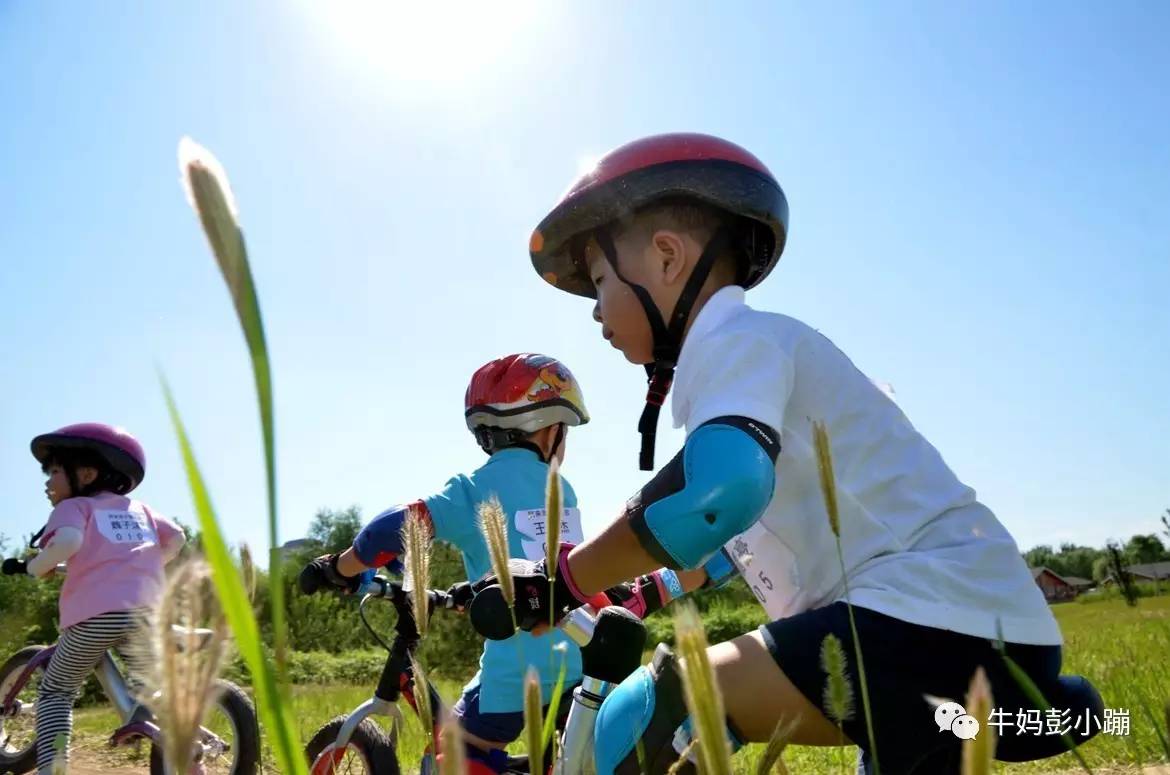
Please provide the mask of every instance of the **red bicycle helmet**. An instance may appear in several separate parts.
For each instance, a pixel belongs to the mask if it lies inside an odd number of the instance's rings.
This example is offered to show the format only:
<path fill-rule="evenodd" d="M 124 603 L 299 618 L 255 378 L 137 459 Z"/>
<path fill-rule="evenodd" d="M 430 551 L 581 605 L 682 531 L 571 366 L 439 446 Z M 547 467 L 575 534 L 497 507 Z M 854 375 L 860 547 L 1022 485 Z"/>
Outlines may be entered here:
<path fill-rule="evenodd" d="M 768 275 L 782 254 L 788 231 L 788 203 L 778 181 L 760 160 L 738 145 L 713 136 L 690 133 L 654 135 L 628 143 L 606 154 L 591 171 L 578 178 L 533 232 L 528 246 L 533 266 L 546 281 L 564 291 L 590 298 L 597 298 L 581 248 L 586 237 L 593 236 L 616 274 L 636 294 L 647 316 L 654 338 L 653 363 L 647 365 L 649 384 L 647 403 L 637 427 L 643 438 L 639 467 L 651 471 L 658 413 L 668 394 L 687 322 L 696 299 L 717 258 L 728 250 L 740 254 L 739 283 L 746 288 L 754 287 Z M 679 297 L 668 324 L 644 287 L 629 282 L 621 273 L 608 225 L 649 205 L 671 199 L 698 201 L 732 216 L 712 235 Z"/>
<path fill-rule="evenodd" d="M 759 159 L 740 146 L 717 137 L 693 133 L 672 133 L 649 136 L 626 144 L 604 155 L 591 170 L 575 180 L 553 209 L 545 216 L 531 236 L 529 248 L 534 268 L 547 282 L 564 291 L 591 298 L 597 297 L 586 268 L 570 248 L 573 240 L 657 201 L 670 198 L 694 199 L 741 218 L 739 236 L 745 249 L 747 262 L 743 285 L 748 289 L 760 283 L 770 272 L 781 256 L 787 238 L 789 213 L 786 197 L 775 177 Z"/>
<path fill-rule="evenodd" d="M 554 358 L 540 354 L 522 353 L 498 358 L 479 368 L 472 377 L 465 395 L 465 416 L 468 428 L 474 433 L 481 446 L 490 453 L 508 444 L 516 443 L 537 430 L 557 424 L 573 426 L 586 424 L 589 419 L 579 384 L 565 365 Z"/>

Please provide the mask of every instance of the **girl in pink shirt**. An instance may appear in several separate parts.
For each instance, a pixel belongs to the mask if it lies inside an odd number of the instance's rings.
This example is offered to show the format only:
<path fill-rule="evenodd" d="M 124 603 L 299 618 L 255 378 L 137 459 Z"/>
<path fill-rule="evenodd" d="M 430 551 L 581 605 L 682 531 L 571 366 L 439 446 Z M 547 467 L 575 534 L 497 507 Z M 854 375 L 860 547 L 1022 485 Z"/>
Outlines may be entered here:
<path fill-rule="evenodd" d="M 59 598 L 61 636 L 39 687 L 36 718 L 37 767 L 39 773 L 51 772 L 61 734 L 67 742 L 60 755 L 68 757 L 68 740 L 72 727 L 72 706 L 81 687 L 107 650 L 115 648 L 126 664 L 131 691 L 141 690 L 141 675 L 150 668 L 149 645 L 141 628 L 164 583 L 164 565 L 177 554 L 186 540 L 181 528 L 143 503 L 126 497 L 144 478 L 145 456 L 140 443 L 123 429 L 97 423 L 83 423 L 38 436 L 31 442 L 32 452 L 48 476 L 45 493 L 54 507 L 40 538 L 41 553 L 27 562 L 27 574 L 48 577 L 59 563 L 68 561 L 68 573 Z"/>

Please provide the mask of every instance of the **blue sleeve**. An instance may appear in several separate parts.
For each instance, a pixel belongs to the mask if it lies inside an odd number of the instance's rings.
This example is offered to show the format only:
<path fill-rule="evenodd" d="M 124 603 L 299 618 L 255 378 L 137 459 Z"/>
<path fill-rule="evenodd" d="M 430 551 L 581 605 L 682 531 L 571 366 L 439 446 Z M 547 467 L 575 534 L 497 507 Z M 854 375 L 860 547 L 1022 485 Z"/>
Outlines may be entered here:
<path fill-rule="evenodd" d="M 432 522 L 435 539 L 445 541 L 461 549 L 474 541 L 479 541 L 477 504 L 470 494 L 473 489 L 470 481 L 466 476 L 460 475 L 450 479 L 442 491 L 423 500 Z"/>
<path fill-rule="evenodd" d="M 387 510 L 378 515 L 359 532 L 353 543 L 354 550 L 359 560 L 368 567 L 379 567 L 384 566 L 397 573 L 401 573 L 402 566 L 399 558 L 403 551 L 401 530 L 408 513 L 409 505 L 400 505 Z"/>

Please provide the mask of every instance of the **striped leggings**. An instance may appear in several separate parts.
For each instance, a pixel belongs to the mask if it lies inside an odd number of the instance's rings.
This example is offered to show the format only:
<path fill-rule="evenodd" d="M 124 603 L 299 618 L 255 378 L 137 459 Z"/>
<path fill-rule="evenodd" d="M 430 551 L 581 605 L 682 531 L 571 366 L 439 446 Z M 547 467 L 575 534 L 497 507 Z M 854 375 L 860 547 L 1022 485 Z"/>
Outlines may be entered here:
<path fill-rule="evenodd" d="M 38 774 L 45 775 L 52 772 L 55 758 L 61 757 L 67 763 L 72 724 L 72 707 L 84 682 L 97 666 L 107 650 L 113 648 L 124 663 L 127 683 L 132 695 L 137 696 L 142 688 L 142 677 L 148 675 L 151 668 L 150 640 L 143 628 L 147 620 L 147 611 L 140 609 L 104 613 L 70 626 L 63 631 L 40 684 L 36 705 L 36 745 Z"/>

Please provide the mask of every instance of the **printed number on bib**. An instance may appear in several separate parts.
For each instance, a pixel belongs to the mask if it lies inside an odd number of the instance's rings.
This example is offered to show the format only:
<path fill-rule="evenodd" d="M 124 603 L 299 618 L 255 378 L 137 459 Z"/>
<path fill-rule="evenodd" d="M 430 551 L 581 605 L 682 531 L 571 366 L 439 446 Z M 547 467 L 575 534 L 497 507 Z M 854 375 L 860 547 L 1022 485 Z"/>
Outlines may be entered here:
<path fill-rule="evenodd" d="M 517 510 L 514 519 L 514 527 L 521 537 L 524 556 L 531 561 L 545 558 L 546 549 L 548 516 L 546 509 Z M 560 535 L 560 543 L 580 543 L 584 540 L 579 509 L 575 508 L 564 508 L 562 515 Z"/>
<path fill-rule="evenodd" d="M 135 544 L 148 543 L 157 543 L 157 536 L 150 520 L 144 513 L 131 511 L 98 510 L 94 515 L 99 531 L 106 539 L 114 543 L 131 543 Z"/>
<path fill-rule="evenodd" d="M 740 573 L 770 617 L 777 619 L 799 612 L 803 603 L 795 555 L 785 544 L 767 529 L 757 523 L 724 545 L 731 556 Z"/>

